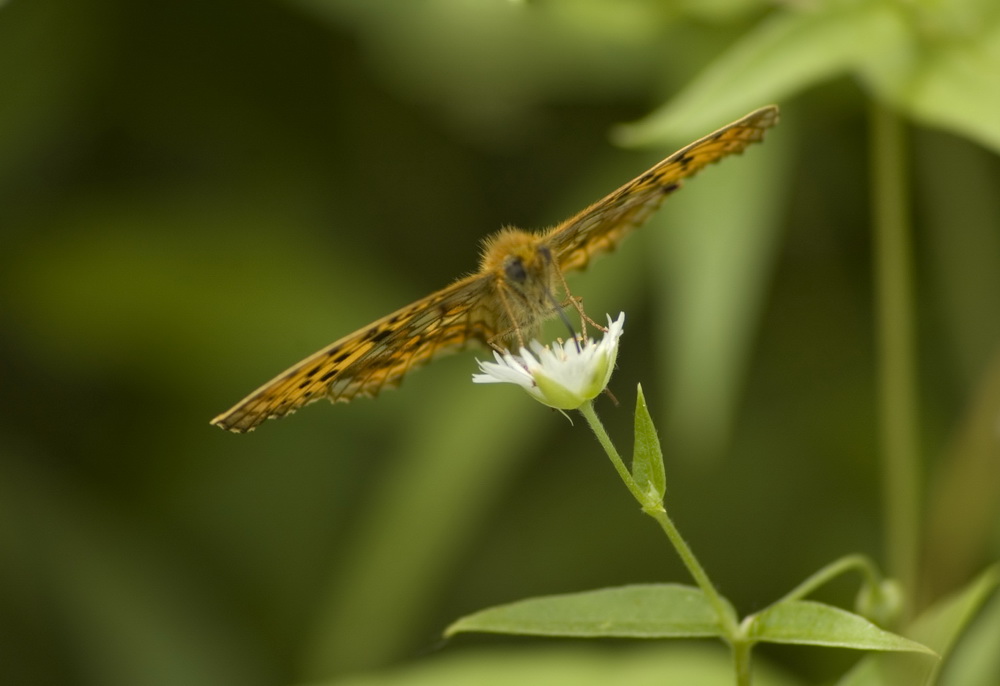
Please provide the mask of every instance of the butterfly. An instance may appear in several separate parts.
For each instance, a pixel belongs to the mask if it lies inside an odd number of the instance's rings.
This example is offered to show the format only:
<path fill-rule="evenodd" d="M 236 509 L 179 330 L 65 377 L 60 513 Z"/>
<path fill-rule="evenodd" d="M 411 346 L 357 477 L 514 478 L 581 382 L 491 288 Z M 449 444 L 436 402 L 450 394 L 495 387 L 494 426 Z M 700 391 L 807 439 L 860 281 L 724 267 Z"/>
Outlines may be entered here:
<path fill-rule="evenodd" d="M 729 155 L 741 153 L 749 144 L 763 140 L 765 131 L 779 122 L 779 109 L 768 105 L 684 147 L 612 193 L 555 227 L 536 233 L 508 227 L 484 239 L 479 270 L 336 341 L 283 372 L 210 422 L 237 434 L 250 431 L 269 418 L 282 417 L 324 396 L 332 402 L 348 402 L 359 396 L 375 397 L 382 388 L 397 386 L 409 371 L 476 341 L 503 351 L 510 342 L 523 345 L 524 337 L 562 309 L 553 294 L 562 291 L 585 318 L 578 301 L 570 296 L 563 273 L 584 268 L 594 256 L 613 250 L 624 237 L 647 220 L 667 196 L 681 187 L 682 180 Z"/>

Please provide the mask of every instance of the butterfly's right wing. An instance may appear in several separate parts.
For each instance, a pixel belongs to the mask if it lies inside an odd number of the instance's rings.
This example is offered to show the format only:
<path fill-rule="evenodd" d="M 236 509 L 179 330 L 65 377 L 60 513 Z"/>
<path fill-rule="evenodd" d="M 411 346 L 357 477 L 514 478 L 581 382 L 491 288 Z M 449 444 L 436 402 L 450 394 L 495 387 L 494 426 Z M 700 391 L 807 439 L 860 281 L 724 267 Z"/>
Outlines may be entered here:
<path fill-rule="evenodd" d="M 333 343 L 292 367 L 256 390 L 229 410 L 214 418 L 211 423 L 227 430 L 240 433 L 252 430 L 266 419 L 284 416 L 315 400 L 326 397 L 332 401 L 348 402 L 358 396 L 375 396 L 382 388 L 397 386 L 408 371 L 422 365 L 443 354 L 462 348 L 471 341 L 487 342 L 496 335 L 494 319 L 483 302 L 492 287 L 491 276 L 472 275 L 411 304 Z"/>
<path fill-rule="evenodd" d="M 733 154 L 739 154 L 752 143 L 763 140 L 765 131 L 776 124 L 779 118 L 779 109 L 774 105 L 761 108 L 681 149 L 617 190 L 549 231 L 545 236 L 545 242 L 556 257 L 563 272 L 584 268 L 595 255 L 612 250 L 626 235 L 646 221 L 667 195 L 680 188 L 682 181 L 694 175 L 706 166 Z"/>

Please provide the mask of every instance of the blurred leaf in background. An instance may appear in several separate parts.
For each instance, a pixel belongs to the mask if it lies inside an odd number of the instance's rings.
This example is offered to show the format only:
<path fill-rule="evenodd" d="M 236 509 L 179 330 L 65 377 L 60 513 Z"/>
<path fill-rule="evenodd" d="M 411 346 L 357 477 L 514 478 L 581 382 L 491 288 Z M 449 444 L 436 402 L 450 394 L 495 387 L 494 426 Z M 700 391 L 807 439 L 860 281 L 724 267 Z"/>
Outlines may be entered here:
<path fill-rule="evenodd" d="M 664 437 L 674 510 L 703 560 L 744 613 L 767 604 L 810 570 L 847 551 L 878 552 L 865 98 L 882 98 L 919 123 L 914 142 L 923 428 L 935 514 L 930 540 L 957 546 L 948 568 L 939 554 L 932 596 L 968 578 L 997 553 L 996 396 L 998 234 L 995 81 L 998 11 L 988 0 L 943 4 L 838 1 L 776 6 L 761 1 L 559 0 L 328 0 L 135 3 L 118 0 L 12 0 L 0 6 L 0 631 L 0 680 L 14 684 L 290 684 L 399 665 L 376 679 L 406 679 L 406 664 L 440 648 L 439 633 L 455 616 L 518 597 L 679 578 L 681 569 L 643 525 L 580 429 L 502 389 L 473 388 L 471 354 L 441 361 L 374 402 L 314 406 L 247 436 L 226 435 L 207 420 L 289 363 L 474 268 L 480 238 L 506 223 L 542 228 L 572 214 L 695 137 L 772 100 L 783 105 L 783 122 L 762 146 L 697 178 L 619 251 L 571 281 L 592 315 L 628 311 L 616 393 L 643 382 L 651 404 L 670 417 Z M 773 670 L 828 681 L 850 657 L 763 651 Z M 476 660 L 492 673 L 514 663 L 489 651 L 495 642 L 460 640 L 435 657 Z M 640 120 L 647 134 L 642 153 L 615 149 L 608 132 Z M 559 649 L 549 663 L 566 671 L 595 657 Z M 600 646 L 645 674 L 649 655 Z M 630 413 L 609 410 L 606 422 L 615 435 L 629 435 Z M 705 658 L 681 647 L 670 664 Z"/>

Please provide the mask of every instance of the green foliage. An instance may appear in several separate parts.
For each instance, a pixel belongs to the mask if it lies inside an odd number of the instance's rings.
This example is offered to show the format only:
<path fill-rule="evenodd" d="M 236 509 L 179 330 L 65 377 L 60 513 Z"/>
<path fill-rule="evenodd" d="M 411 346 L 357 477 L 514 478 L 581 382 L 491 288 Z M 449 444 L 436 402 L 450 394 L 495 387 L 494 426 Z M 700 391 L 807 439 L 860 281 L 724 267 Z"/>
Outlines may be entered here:
<path fill-rule="evenodd" d="M 632 475 L 640 490 L 647 494 L 651 500 L 662 501 L 666 490 L 665 470 L 661 446 L 640 385 L 637 389 L 634 435 L 634 450 L 632 462 Z"/>
<path fill-rule="evenodd" d="M 528 599 L 487 609 L 459 619 L 445 631 L 447 637 L 466 632 L 479 632 L 584 638 L 692 638 L 725 636 L 715 617 L 713 606 L 698 588 L 674 584 L 624 586 L 579 593 Z M 921 644 L 883 630 L 855 614 L 815 601 L 786 600 L 748 618 L 744 627 L 748 641 L 847 648 L 872 651 L 905 651 L 935 654 Z"/>
<path fill-rule="evenodd" d="M 752 616 L 747 623 L 747 637 L 753 641 L 846 648 L 870 651 L 902 651 L 935 654 L 928 647 L 883 630 L 859 616 L 835 607 L 813 601 L 788 600 L 774 605 L 763 611 Z"/>
<path fill-rule="evenodd" d="M 925 124 L 949 130 L 1000 151 L 1000 87 L 1000 15 L 995 4 L 974 0 L 906 3 L 889 0 L 832 0 L 790 9 L 763 22 L 715 60 L 668 105 L 638 124 L 620 129 L 620 140 L 631 145 L 644 145 L 681 133 L 693 136 L 689 123 L 700 118 L 721 119 L 765 102 L 785 100 L 839 75 L 851 75 L 867 88 L 873 97 Z"/>
<path fill-rule="evenodd" d="M 625 638 L 687 638 L 720 636 L 720 630 L 712 606 L 698 588 L 675 584 L 633 585 L 585 592 L 528 599 L 484 610 L 457 620 L 444 633 L 449 636 L 464 632 L 482 632 L 586 638 L 608 637 Z"/>
<path fill-rule="evenodd" d="M 865 572 L 867 591 L 861 594 L 866 606 L 885 616 L 894 616 L 888 607 L 898 597 L 894 591 L 898 586 L 882 582 L 869 560 L 859 556 L 844 558 L 813 574 L 781 600 L 737 623 L 733 605 L 719 593 L 663 508 L 649 502 L 650 493 L 662 494 L 663 462 L 655 432 L 640 386 L 637 395 L 636 425 L 637 463 L 632 476 L 625 470 L 600 421 L 589 403 L 580 409 L 625 484 L 646 514 L 658 522 L 697 583 L 698 588 L 670 584 L 620 587 L 566 595 L 533 598 L 483 610 L 455 621 L 445 632 L 446 637 L 465 632 L 483 632 L 582 638 L 692 638 L 713 636 L 722 639 L 732 652 L 736 684 L 744 686 L 751 684 L 751 651 L 755 644 L 765 642 L 895 652 L 915 652 L 937 657 L 929 647 L 882 629 L 860 616 L 823 603 L 799 599 L 854 566 Z M 965 613 L 943 612 L 947 620 L 925 621 L 939 632 L 956 633 L 996 582 L 992 573 L 968 601 L 959 606 Z M 911 662 L 883 672 L 895 680 L 900 673 L 917 674 Z M 653 486 L 648 474 L 659 471 Z M 931 668 L 923 667 L 925 676 Z"/>

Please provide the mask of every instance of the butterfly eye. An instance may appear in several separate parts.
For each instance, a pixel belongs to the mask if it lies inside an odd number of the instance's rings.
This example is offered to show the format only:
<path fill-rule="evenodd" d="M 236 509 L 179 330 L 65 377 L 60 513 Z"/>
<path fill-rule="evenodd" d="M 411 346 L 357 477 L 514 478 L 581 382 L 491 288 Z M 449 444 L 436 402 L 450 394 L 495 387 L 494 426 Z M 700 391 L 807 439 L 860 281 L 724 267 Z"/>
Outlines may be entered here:
<path fill-rule="evenodd" d="M 518 284 L 524 283 L 527 279 L 527 273 L 525 269 L 523 261 L 519 257 L 514 257 L 507 261 L 504 268 L 507 279 Z"/>

